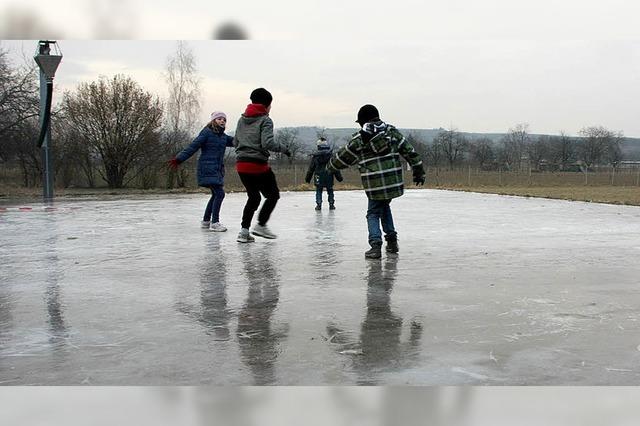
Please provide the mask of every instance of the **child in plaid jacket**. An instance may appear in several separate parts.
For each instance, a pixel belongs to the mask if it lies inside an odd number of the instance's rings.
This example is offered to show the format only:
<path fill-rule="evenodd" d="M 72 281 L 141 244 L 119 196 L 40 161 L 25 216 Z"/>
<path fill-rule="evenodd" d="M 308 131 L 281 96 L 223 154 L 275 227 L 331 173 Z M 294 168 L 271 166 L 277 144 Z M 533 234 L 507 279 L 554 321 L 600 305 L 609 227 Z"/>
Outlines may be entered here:
<path fill-rule="evenodd" d="M 417 186 L 425 183 L 425 173 L 420 156 L 409 142 L 395 127 L 380 120 L 378 111 L 375 106 L 367 104 L 359 109 L 357 122 L 362 126 L 361 130 L 353 135 L 351 140 L 334 155 L 327 166 L 327 170 L 335 171 L 358 164 L 364 191 L 368 198 L 367 220 L 368 228 L 368 239 L 371 249 L 364 253 L 366 258 L 381 258 L 382 235 L 380 225 L 385 234 L 387 253 L 397 253 L 399 249 L 397 241 L 397 233 L 394 226 L 390 206 L 391 200 L 402 195 L 404 191 L 403 171 L 400 157 L 404 158 L 411 166 L 413 171 L 413 181 Z"/>

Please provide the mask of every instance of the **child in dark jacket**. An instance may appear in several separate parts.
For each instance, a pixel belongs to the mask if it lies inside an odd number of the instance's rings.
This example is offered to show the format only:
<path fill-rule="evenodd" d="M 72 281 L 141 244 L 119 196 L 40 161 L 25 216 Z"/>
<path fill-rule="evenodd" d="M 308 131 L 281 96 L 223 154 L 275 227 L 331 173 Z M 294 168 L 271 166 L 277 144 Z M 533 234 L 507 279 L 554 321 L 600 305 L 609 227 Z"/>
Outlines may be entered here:
<path fill-rule="evenodd" d="M 270 151 L 280 152 L 288 156 L 292 155 L 287 147 L 280 144 L 274 139 L 273 122 L 269 116 L 273 98 L 270 92 L 263 88 L 257 88 L 250 95 L 251 102 L 239 119 L 235 133 L 234 144 L 236 148 L 236 169 L 247 193 L 247 201 L 243 210 L 240 233 L 237 238 L 237 242 L 246 243 L 256 241 L 251 234 L 270 239 L 276 238 L 275 234 L 268 229 L 267 222 L 279 199 L 279 189 L 277 185 L 276 178 L 268 163 Z M 261 204 L 261 194 L 265 197 L 265 201 L 258 215 L 258 222 L 250 233 L 249 229 L 255 212 Z"/>
<path fill-rule="evenodd" d="M 369 234 L 368 238 L 371 249 L 365 252 L 365 257 L 376 259 L 381 258 L 382 234 L 380 230 L 381 224 L 387 241 L 386 252 L 391 253 L 398 253 L 397 233 L 394 226 L 390 205 L 392 199 L 400 196 L 404 193 L 403 170 L 400 157 L 404 158 L 412 167 L 414 184 L 419 185 L 425 184 L 425 173 L 420 156 L 409 142 L 395 127 L 384 122 L 379 117 L 379 112 L 375 106 L 368 104 L 360 108 L 356 122 L 360 124 L 362 128 L 359 132 L 355 133 L 349 143 L 340 149 L 327 165 L 328 170 L 333 171 L 358 164 L 364 190 L 368 198 L 367 221 Z"/>
<path fill-rule="evenodd" d="M 331 148 L 325 138 L 321 137 L 317 142 L 317 151 L 312 154 L 311 161 L 305 179 L 307 183 L 311 182 L 312 177 L 315 177 L 314 182 L 316 189 L 316 205 L 315 210 L 321 210 L 323 188 L 326 189 L 330 210 L 335 210 L 333 185 L 334 183 L 334 176 L 340 183 L 343 179 L 340 171 L 330 172 L 326 169 L 327 164 L 331 158 L 332 154 Z"/>
<path fill-rule="evenodd" d="M 185 161 L 199 150 L 201 151 L 197 166 L 197 182 L 199 186 L 211 189 L 211 196 L 206 206 L 201 227 L 216 232 L 223 232 L 228 229 L 220 223 L 219 216 L 222 202 L 225 196 L 224 187 L 224 158 L 226 147 L 233 147 L 233 137 L 225 134 L 225 130 L 227 118 L 224 112 L 217 111 L 211 114 L 211 120 L 201 131 L 191 144 L 169 161 L 169 167 L 176 170 L 179 164 Z"/>

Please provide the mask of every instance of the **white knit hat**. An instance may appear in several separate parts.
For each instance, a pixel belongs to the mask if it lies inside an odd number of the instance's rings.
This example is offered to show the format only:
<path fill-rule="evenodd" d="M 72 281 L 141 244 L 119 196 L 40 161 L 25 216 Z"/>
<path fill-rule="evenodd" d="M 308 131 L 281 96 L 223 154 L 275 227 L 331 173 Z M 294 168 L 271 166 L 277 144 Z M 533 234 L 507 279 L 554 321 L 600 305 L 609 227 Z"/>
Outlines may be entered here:
<path fill-rule="evenodd" d="M 226 115 L 224 112 L 218 111 L 214 111 L 211 115 L 211 119 L 212 121 L 218 118 L 225 118 L 225 120 L 227 119 Z"/>

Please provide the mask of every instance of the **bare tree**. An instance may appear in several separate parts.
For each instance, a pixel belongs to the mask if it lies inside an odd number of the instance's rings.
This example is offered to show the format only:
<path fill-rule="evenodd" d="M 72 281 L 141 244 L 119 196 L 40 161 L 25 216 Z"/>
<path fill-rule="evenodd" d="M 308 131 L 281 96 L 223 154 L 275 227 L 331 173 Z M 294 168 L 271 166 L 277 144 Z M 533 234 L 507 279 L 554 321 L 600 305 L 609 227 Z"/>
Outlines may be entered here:
<path fill-rule="evenodd" d="M 197 72 L 195 55 L 185 42 L 178 41 L 175 53 L 167 58 L 166 70 L 164 76 L 167 83 L 169 93 L 166 105 L 165 133 L 167 149 L 174 154 L 189 142 L 196 128 L 198 116 L 200 112 L 200 78 Z M 188 178 L 188 167 L 182 167 L 175 171 L 169 171 L 167 187 L 172 188 L 175 180 L 178 187 L 184 187 Z"/>
<path fill-rule="evenodd" d="M 470 142 L 470 151 L 472 159 L 476 162 L 481 169 L 484 169 L 489 164 L 494 161 L 495 157 L 495 153 L 493 147 L 493 143 L 490 138 L 485 137 L 481 137 Z"/>
<path fill-rule="evenodd" d="M 618 132 L 613 134 L 609 141 L 607 148 L 606 155 L 607 160 L 615 170 L 619 164 L 623 157 L 621 146 L 624 137 L 622 132 Z"/>
<path fill-rule="evenodd" d="M 277 130 L 275 134 L 275 140 L 280 144 L 287 147 L 291 153 L 291 155 L 289 158 L 290 165 L 295 159 L 302 149 L 302 145 L 300 140 L 298 139 L 299 129 L 295 128 L 290 128 L 282 128 Z M 277 158 L 282 159 L 282 155 L 283 154 L 279 153 Z"/>
<path fill-rule="evenodd" d="M 39 113 L 39 99 L 37 79 L 37 73 L 34 66 L 17 66 L 10 63 L 8 57 L 8 51 L 0 48 L 0 160 L 6 161 L 17 153 L 7 141 L 11 138 L 15 138 L 25 134 L 22 124 L 30 125 L 28 121 L 37 117 Z"/>
<path fill-rule="evenodd" d="M 426 146 L 426 156 L 429 163 L 436 167 L 440 165 L 443 159 L 443 154 L 442 147 L 436 142 L 435 138 L 431 143 Z"/>
<path fill-rule="evenodd" d="M 25 187 L 31 187 L 35 186 L 40 182 L 42 174 L 42 167 L 41 152 L 35 142 L 39 131 L 37 120 L 34 118 L 24 121 L 13 131 L 9 133 L 8 137 L 2 143 L 8 142 L 13 148 L 13 154 L 17 160 L 23 177 L 23 183 Z"/>
<path fill-rule="evenodd" d="M 541 135 L 537 137 L 532 139 L 531 138 L 529 143 L 526 148 L 530 162 L 530 163 L 534 169 L 538 170 L 541 162 L 549 157 L 549 137 L 545 135 Z"/>
<path fill-rule="evenodd" d="M 522 164 L 522 159 L 530 140 L 529 131 L 529 127 L 527 123 L 519 123 L 508 131 L 507 135 L 501 139 L 503 147 L 503 159 L 509 169 L 520 169 Z"/>
<path fill-rule="evenodd" d="M 98 160 L 99 156 L 93 145 L 87 143 L 81 133 L 69 117 L 68 113 L 63 110 L 57 115 L 56 119 L 51 123 L 54 128 L 53 135 L 57 160 L 55 169 L 57 174 L 62 169 L 64 186 L 67 187 L 73 180 L 84 180 L 84 184 L 92 188 L 96 187 Z"/>
<path fill-rule="evenodd" d="M 615 133 L 602 126 L 584 127 L 578 132 L 581 137 L 580 145 L 578 150 L 579 158 L 583 162 L 587 169 L 596 164 L 600 163 L 604 158 L 611 146 L 617 143 L 619 148 L 619 142 L 622 138 L 622 133 Z"/>
<path fill-rule="evenodd" d="M 453 170 L 455 164 L 459 163 L 462 159 L 464 154 L 468 149 L 468 140 L 453 127 L 451 129 L 442 131 L 435 137 L 434 144 L 439 146 L 440 149 L 447 161 L 449 165 L 450 170 Z"/>
<path fill-rule="evenodd" d="M 428 149 L 427 145 L 422 138 L 421 138 L 413 132 L 410 132 L 406 138 L 408 142 L 412 145 L 418 154 L 424 159 L 427 157 L 427 153 Z"/>
<path fill-rule="evenodd" d="M 132 78 L 122 75 L 117 75 L 112 78 L 102 77 L 97 81 L 89 83 L 81 83 L 73 93 L 66 93 L 63 102 L 70 121 L 101 158 L 103 170 L 98 168 L 99 173 L 111 188 L 122 188 L 126 183 L 125 178 L 130 171 L 148 159 L 149 144 L 153 142 L 156 153 L 159 147 L 153 134 L 157 131 L 160 126 L 163 111 L 160 100 L 144 90 Z"/>
<path fill-rule="evenodd" d="M 575 142 L 573 138 L 567 135 L 562 130 L 559 136 L 552 136 L 549 140 L 549 158 L 551 162 L 558 165 L 561 170 L 565 170 L 570 163 L 574 161 L 575 157 Z"/>
<path fill-rule="evenodd" d="M 56 120 L 52 120 L 51 124 L 52 128 L 52 144 L 56 147 L 53 151 L 55 181 L 58 183 L 62 182 L 64 188 L 71 186 L 77 178 L 81 177 L 80 168 L 76 157 L 78 150 L 82 148 L 82 144 L 77 142 L 77 132 L 75 128 L 62 114 L 58 114 Z"/>
<path fill-rule="evenodd" d="M 41 151 L 36 144 L 38 133 L 39 98 L 37 79 L 38 75 L 37 68 L 31 59 L 24 56 L 22 66 L 10 63 L 7 50 L 0 48 L 0 162 L 6 162 L 15 161 L 21 171 L 23 184 L 28 187 L 35 186 L 40 183 L 42 174 L 42 160 Z M 54 162 L 58 162 L 56 158 L 60 153 L 53 149 Z M 57 116 L 58 112 L 55 107 L 52 115 Z"/>

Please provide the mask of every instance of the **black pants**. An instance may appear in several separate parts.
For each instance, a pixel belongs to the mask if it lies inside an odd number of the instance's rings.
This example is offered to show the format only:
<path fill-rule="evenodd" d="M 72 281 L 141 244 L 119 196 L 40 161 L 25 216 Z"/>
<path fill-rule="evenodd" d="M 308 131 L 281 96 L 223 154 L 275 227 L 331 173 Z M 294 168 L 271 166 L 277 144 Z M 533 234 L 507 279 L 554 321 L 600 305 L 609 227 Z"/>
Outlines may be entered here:
<path fill-rule="evenodd" d="M 261 193 L 266 199 L 258 215 L 258 224 L 265 225 L 276 205 L 279 198 L 279 190 L 274 173 L 270 169 L 268 172 L 256 174 L 248 173 L 239 173 L 240 178 L 246 190 L 248 198 L 247 202 L 244 207 L 241 226 L 248 229 L 250 227 L 253 216 L 261 203 Z"/>

